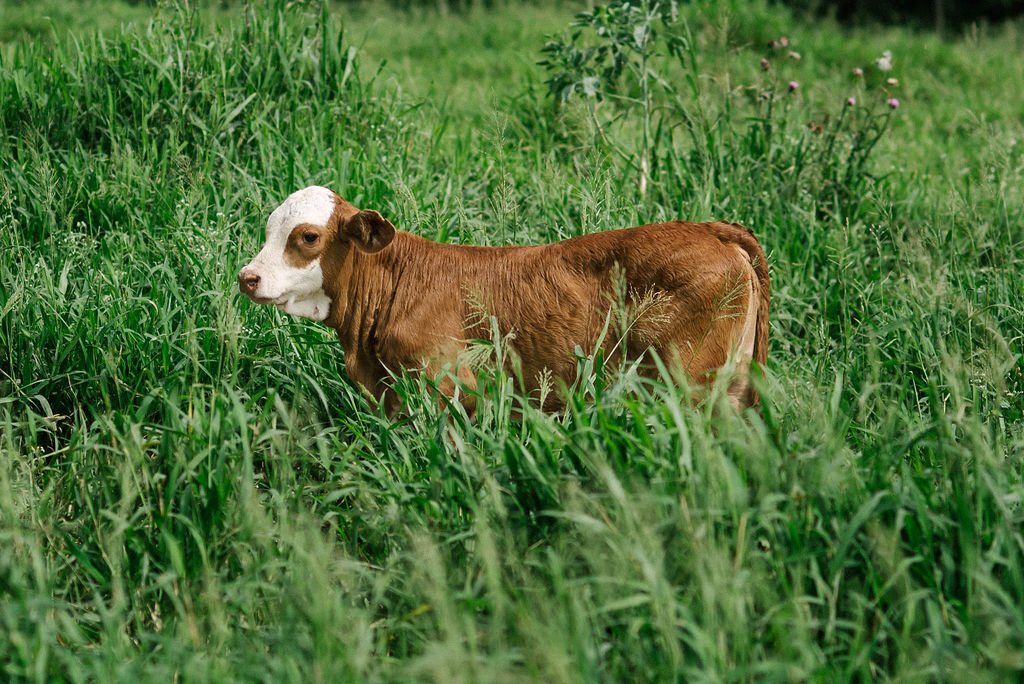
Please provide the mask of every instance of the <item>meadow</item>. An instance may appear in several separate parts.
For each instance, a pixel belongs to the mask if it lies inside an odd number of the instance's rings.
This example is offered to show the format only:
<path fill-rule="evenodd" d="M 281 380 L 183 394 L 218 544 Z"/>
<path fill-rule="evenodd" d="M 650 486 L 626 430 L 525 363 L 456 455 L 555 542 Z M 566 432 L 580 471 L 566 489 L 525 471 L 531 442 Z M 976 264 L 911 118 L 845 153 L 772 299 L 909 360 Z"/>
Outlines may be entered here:
<path fill-rule="evenodd" d="M 109 0 L 67 4 L 0 2 L 0 679 L 35 681 L 942 681 L 1008 681 L 1024 674 L 1024 62 L 1024 25 L 974 26 L 944 36 L 887 26 L 844 27 L 759 0 L 686 3 L 677 16 L 593 15 L 568 28 L 583 5 L 498 3 L 462 13 L 314 2 L 133 5 Z M 720 410 L 713 399 L 693 407 L 686 387 L 643 379 L 582 349 L 568 407 L 553 416 L 536 411 L 495 365 L 481 370 L 477 416 L 437 405 L 426 378 L 399 380 L 407 413 L 391 422 L 346 379 L 341 348 L 330 329 L 252 304 L 236 293 L 235 275 L 260 246 L 267 214 L 291 191 L 310 184 L 329 185 L 357 206 L 378 209 L 398 227 L 436 240 L 469 244 L 522 244 L 674 218 L 735 220 L 751 227 L 769 255 L 772 283 L 771 340 L 759 411 Z M 480 344 L 500 360 L 509 342 L 497 336 Z M 586 71 L 619 51 L 621 70 Z M 883 73 L 876 60 L 888 49 L 894 64 Z"/>

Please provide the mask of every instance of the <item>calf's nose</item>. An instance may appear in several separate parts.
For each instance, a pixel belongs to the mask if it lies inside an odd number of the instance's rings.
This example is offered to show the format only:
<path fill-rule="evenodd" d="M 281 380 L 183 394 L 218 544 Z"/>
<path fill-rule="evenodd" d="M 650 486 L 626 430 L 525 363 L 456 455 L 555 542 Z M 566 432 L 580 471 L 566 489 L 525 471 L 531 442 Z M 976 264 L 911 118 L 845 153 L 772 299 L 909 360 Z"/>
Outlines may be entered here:
<path fill-rule="evenodd" d="M 261 279 L 260 276 L 244 268 L 239 274 L 238 278 L 239 288 L 240 292 L 247 295 L 254 295 L 258 288 Z"/>

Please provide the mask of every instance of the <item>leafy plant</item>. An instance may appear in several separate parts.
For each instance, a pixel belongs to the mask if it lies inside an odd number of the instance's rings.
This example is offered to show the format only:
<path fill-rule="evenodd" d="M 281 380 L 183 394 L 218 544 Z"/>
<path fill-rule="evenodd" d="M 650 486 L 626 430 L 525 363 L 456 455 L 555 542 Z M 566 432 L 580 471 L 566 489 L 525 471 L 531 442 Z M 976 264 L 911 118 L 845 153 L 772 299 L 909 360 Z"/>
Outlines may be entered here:
<path fill-rule="evenodd" d="M 685 42 L 673 30 L 679 18 L 677 1 L 661 2 L 618 0 L 577 14 L 561 39 L 548 41 L 541 52 L 547 56 L 540 63 L 548 72 L 547 85 L 551 94 L 563 103 L 578 95 L 599 100 L 612 100 L 623 112 L 638 108 L 641 119 L 641 132 L 635 160 L 625 154 L 637 167 L 639 193 L 644 196 L 648 185 L 651 148 L 654 143 L 652 126 L 656 103 L 654 88 L 659 88 L 673 96 L 676 90 L 660 76 L 656 68 L 666 57 L 679 51 Z M 595 107 L 591 101 L 590 110 L 596 121 Z M 598 131 L 603 131 L 603 124 L 597 122 Z"/>

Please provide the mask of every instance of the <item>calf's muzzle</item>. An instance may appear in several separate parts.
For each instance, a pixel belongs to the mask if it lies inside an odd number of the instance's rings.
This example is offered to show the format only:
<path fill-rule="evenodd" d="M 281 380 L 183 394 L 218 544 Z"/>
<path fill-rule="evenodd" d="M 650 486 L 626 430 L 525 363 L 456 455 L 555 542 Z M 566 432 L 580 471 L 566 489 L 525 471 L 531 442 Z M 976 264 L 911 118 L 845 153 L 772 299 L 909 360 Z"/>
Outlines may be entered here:
<path fill-rule="evenodd" d="M 243 269 L 238 276 L 239 289 L 241 293 L 250 297 L 254 296 L 259 286 L 261 279 L 259 275 L 247 269 Z"/>

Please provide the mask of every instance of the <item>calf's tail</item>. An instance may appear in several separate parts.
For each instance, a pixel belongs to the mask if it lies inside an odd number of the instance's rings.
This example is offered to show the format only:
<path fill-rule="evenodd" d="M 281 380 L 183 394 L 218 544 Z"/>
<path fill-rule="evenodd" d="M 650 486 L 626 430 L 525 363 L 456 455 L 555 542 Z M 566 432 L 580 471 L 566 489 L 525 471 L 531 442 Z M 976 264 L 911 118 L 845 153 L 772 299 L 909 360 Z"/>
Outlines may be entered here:
<path fill-rule="evenodd" d="M 724 222 L 720 224 L 727 228 L 720 237 L 725 241 L 738 245 L 747 255 L 757 279 L 756 288 L 759 298 L 753 352 L 753 361 L 759 366 L 765 366 L 767 359 L 769 322 L 770 282 L 767 260 L 764 251 L 751 230 L 739 224 Z M 756 405 L 760 399 L 752 384 L 748 388 L 748 400 L 750 405 Z"/>

